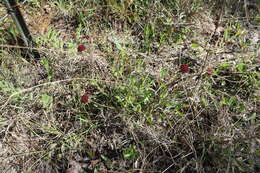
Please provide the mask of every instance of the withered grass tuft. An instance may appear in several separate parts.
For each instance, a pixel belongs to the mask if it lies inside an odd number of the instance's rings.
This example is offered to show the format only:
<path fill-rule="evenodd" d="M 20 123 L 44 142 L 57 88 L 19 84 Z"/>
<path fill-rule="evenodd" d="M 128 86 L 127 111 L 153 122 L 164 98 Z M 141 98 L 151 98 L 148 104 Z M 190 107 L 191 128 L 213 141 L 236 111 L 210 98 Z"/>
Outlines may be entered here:
<path fill-rule="evenodd" d="M 41 61 L 31 64 L 24 59 L 17 48 L 19 35 L 10 18 L 6 18 L 0 22 L 0 172 L 65 172 L 70 173 L 91 172 L 212 172 L 257 172 L 259 157 L 259 87 L 259 3 L 252 1 L 232 1 L 171 0 L 161 1 L 153 0 L 119 1 L 115 0 L 97 1 L 80 0 L 76 1 L 46 0 L 30 0 L 20 5 L 26 20 L 42 55 Z M 5 13 L 1 4 L 0 16 L 4 16 Z"/>

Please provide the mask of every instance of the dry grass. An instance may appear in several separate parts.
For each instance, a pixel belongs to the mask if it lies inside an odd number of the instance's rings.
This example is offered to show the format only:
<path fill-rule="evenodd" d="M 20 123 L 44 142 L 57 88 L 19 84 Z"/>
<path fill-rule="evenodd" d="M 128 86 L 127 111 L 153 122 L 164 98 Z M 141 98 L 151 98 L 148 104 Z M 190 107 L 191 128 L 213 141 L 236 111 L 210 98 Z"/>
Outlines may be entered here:
<path fill-rule="evenodd" d="M 1 37 L 0 64 L 0 172 L 65 172 L 70 173 L 91 172 L 232 172 L 256 172 L 258 168 L 256 163 L 259 159 L 259 32 L 259 14 L 257 17 L 257 3 L 253 6 L 247 7 L 247 17 L 250 23 L 242 20 L 244 6 L 230 3 L 219 6 L 215 1 L 210 1 L 206 4 L 201 1 L 148 1 L 127 1 L 121 4 L 114 0 L 100 1 L 39 1 L 33 0 L 22 5 L 26 19 L 37 43 L 42 59 L 38 62 L 29 62 L 23 59 L 21 51 L 10 44 L 18 45 L 18 36 L 10 18 L 0 22 Z M 182 73 L 181 64 L 187 64 L 190 68 L 188 73 Z M 82 52 L 76 52 L 79 44 L 84 44 L 87 49 Z M 29 15 L 45 18 L 34 22 Z M 48 21 L 40 26 L 34 23 L 41 20 Z M 86 102 L 81 100 L 84 94 L 90 97 Z"/>

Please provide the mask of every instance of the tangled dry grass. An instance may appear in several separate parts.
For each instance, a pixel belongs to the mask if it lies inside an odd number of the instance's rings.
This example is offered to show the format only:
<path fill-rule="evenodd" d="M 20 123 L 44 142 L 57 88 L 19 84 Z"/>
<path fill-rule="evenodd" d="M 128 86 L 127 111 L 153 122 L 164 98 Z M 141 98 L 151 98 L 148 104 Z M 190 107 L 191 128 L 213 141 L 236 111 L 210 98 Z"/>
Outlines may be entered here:
<path fill-rule="evenodd" d="M 21 6 L 29 26 L 36 40 L 42 59 L 37 62 L 28 62 L 22 56 L 21 49 L 15 49 L 11 44 L 17 45 L 19 36 L 10 19 L 5 19 L 0 26 L 1 33 L 0 68 L 0 172 L 65 172 L 69 173 L 92 172 L 219 172 L 257 172 L 259 168 L 259 101 L 259 16 L 257 12 L 260 5 L 256 3 L 249 7 L 230 1 L 221 4 L 214 1 L 158 1 L 126 1 L 122 4 L 115 0 L 99 1 L 41 1 L 33 0 Z M 33 15 L 42 16 L 47 22 L 39 29 L 31 19 Z M 82 44 L 86 46 L 86 50 L 77 53 L 77 46 Z M 87 101 L 81 102 L 84 95 L 88 96 Z M 184 71 L 180 65 L 186 65 Z M 247 16 L 246 20 L 240 16 Z"/>

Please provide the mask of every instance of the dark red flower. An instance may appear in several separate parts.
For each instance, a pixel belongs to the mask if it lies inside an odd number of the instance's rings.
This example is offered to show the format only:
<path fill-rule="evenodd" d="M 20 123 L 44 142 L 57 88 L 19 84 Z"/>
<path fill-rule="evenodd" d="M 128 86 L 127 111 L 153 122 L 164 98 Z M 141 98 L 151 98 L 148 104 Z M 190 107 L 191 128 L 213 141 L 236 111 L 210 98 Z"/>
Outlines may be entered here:
<path fill-rule="evenodd" d="M 212 68 L 208 68 L 207 71 L 207 73 L 211 75 L 212 73 L 213 75 L 213 69 Z"/>
<path fill-rule="evenodd" d="M 86 92 L 85 94 L 81 96 L 81 102 L 84 103 L 89 103 L 90 101 L 91 94 L 90 96 L 90 94 Z"/>
<path fill-rule="evenodd" d="M 187 73 L 191 70 L 190 69 L 188 64 L 181 64 L 180 68 L 181 72 L 186 73 Z"/>
<path fill-rule="evenodd" d="M 83 45 L 79 45 L 77 49 L 79 53 L 80 52 L 81 52 L 85 50 L 87 48 Z"/>

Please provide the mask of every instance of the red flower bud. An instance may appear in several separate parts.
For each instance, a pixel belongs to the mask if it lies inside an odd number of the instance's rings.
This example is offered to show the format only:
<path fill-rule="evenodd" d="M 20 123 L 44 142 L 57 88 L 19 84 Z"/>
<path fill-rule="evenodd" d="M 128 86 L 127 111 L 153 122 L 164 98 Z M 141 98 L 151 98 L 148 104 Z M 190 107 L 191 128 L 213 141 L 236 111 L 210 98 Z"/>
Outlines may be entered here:
<path fill-rule="evenodd" d="M 213 75 L 213 69 L 212 68 L 208 68 L 207 71 L 207 73 L 211 75 L 212 73 Z"/>
<path fill-rule="evenodd" d="M 80 52 L 81 52 L 85 50 L 87 48 L 83 45 L 79 45 L 77 49 L 79 53 Z"/>
<path fill-rule="evenodd" d="M 180 68 L 181 72 L 186 73 L 187 73 L 191 70 L 190 69 L 188 64 L 181 64 Z"/>
<path fill-rule="evenodd" d="M 89 103 L 90 101 L 90 97 L 92 96 L 88 93 L 85 93 L 85 94 L 81 96 L 81 102 L 84 103 Z"/>

